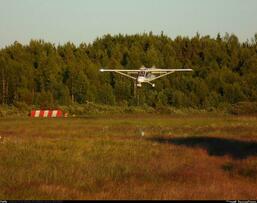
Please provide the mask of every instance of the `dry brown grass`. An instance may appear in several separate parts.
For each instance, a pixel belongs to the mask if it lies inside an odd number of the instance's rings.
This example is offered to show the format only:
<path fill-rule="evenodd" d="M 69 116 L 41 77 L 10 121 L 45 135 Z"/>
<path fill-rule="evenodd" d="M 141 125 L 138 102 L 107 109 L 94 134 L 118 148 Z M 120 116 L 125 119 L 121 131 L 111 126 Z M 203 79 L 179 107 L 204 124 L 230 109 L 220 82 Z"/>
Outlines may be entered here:
<path fill-rule="evenodd" d="M 126 115 L 81 119 L 77 118 L 73 119 L 0 119 L 0 136 L 4 137 L 4 142 L 0 142 L 0 199 L 257 199 L 257 117 L 240 117 L 209 115 L 174 116 L 164 115 L 149 115 Z M 143 130 L 144 136 L 140 135 Z"/>

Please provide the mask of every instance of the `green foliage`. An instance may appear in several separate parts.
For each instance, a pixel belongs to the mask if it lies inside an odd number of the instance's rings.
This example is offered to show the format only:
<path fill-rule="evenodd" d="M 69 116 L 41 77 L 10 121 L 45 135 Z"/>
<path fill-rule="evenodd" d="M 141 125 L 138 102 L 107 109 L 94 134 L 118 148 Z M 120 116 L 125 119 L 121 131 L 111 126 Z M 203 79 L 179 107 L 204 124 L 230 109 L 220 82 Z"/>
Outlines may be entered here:
<path fill-rule="evenodd" d="M 216 108 L 246 101 L 257 102 L 257 96 L 257 34 L 252 42 L 239 43 L 237 36 L 226 34 L 223 38 L 219 33 L 215 39 L 197 34 L 191 38 L 178 36 L 173 40 L 163 34 L 154 36 L 151 32 L 147 34 L 106 36 L 97 39 L 91 44 L 83 43 L 77 47 L 71 43 L 57 46 L 40 40 L 33 40 L 27 45 L 23 45 L 17 42 L 0 50 L 0 103 L 11 105 L 17 102 L 44 107 L 63 105 L 69 105 L 73 103 L 83 104 L 87 102 L 94 102 L 98 104 L 117 105 L 125 103 L 129 106 L 133 105 L 148 106 L 156 108 L 167 106 L 186 108 L 190 107 L 197 108 Z M 115 74 L 98 72 L 101 67 L 110 68 L 138 68 L 142 65 L 149 67 L 154 65 L 161 68 L 194 68 L 194 73 L 177 73 L 156 81 L 156 89 L 146 84 L 134 95 L 133 84 L 131 80 Z"/>

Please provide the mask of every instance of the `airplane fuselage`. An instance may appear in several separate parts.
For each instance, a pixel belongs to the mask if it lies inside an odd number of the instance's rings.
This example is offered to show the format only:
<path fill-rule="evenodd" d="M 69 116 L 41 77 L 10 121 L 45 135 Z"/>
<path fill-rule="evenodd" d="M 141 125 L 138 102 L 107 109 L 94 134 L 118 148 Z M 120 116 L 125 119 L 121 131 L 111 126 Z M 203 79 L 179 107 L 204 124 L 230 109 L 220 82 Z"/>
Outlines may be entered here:
<path fill-rule="evenodd" d="M 149 72 L 145 71 L 140 71 L 137 76 L 136 83 L 137 81 L 137 86 L 140 87 L 143 85 L 140 83 L 149 83 L 149 81 L 155 78 L 155 76 Z M 155 86 L 154 84 L 150 84 L 154 87 Z"/>

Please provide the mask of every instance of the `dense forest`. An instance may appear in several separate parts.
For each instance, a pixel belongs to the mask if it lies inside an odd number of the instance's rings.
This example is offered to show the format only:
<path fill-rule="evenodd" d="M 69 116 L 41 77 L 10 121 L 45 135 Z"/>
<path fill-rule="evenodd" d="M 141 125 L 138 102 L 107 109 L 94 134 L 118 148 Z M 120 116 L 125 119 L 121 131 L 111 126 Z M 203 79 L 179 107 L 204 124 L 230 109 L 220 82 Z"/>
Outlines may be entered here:
<path fill-rule="evenodd" d="M 4 105 L 12 105 L 19 102 L 29 105 L 45 106 L 66 105 L 74 103 L 81 104 L 91 102 L 99 104 L 120 105 L 145 105 L 153 107 L 165 106 L 203 108 L 227 106 L 242 101 L 257 102 L 257 33 L 250 41 L 240 42 L 234 34 L 218 35 L 214 38 L 197 34 L 193 38 L 177 36 L 174 40 L 162 34 L 156 35 L 149 33 L 131 35 L 106 35 L 89 44 L 83 43 L 77 46 L 69 42 L 63 45 L 56 45 L 39 40 L 31 40 L 28 45 L 23 45 L 17 42 L 0 50 L 0 103 Z M 99 68 L 125 68 L 130 69 L 143 66 L 150 67 L 154 65 L 159 68 L 192 68 L 195 72 L 183 73 L 176 73 L 156 81 L 155 88 L 145 83 L 142 88 L 137 90 L 137 96 L 134 95 L 133 82 L 129 79 L 116 74 L 99 72 Z"/>

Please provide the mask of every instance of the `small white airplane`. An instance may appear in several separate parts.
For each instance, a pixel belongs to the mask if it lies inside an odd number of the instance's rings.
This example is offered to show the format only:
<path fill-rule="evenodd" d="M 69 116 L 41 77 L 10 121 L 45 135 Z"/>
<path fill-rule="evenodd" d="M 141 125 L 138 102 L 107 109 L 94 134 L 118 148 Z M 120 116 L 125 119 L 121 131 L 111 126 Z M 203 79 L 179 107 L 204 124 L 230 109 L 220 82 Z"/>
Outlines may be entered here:
<path fill-rule="evenodd" d="M 157 68 L 154 66 L 150 68 L 147 68 L 143 66 L 139 69 L 134 70 L 126 69 L 100 69 L 101 72 L 114 72 L 122 75 L 132 79 L 136 81 L 137 88 L 142 86 L 142 83 L 147 83 L 155 87 L 155 83 L 150 83 L 155 80 L 168 75 L 172 73 L 177 72 L 194 71 L 191 69 L 161 69 Z"/>

